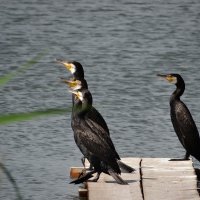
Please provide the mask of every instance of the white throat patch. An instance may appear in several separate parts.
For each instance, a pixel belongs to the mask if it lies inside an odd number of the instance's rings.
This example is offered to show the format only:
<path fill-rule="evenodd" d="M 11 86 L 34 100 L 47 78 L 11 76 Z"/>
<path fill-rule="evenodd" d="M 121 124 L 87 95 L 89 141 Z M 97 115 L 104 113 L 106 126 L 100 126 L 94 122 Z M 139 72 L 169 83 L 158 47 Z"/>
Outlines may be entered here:
<path fill-rule="evenodd" d="M 76 71 L 76 66 L 73 64 L 71 64 L 71 69 L 70 70 L 73 75 Z"/>

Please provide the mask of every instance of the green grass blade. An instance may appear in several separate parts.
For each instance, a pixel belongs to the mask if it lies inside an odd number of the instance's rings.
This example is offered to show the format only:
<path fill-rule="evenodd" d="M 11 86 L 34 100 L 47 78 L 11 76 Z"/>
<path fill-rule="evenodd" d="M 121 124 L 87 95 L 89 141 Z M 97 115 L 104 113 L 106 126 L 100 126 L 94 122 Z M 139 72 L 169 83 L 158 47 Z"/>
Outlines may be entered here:
<path fill-rule="evenodd" d="M 15 72 L 12 72 L 8 74 L 3 76 L 4 77 L 0 77 L 0 86 L 2 86 L 8 83 L 16 74 Z"/>
<path fill-rule="evenodd" d="M 25 70 L 37 63 L 45 54 L 46 56 L 47 50 L 46 50 L 44 51 L 41 53 L 40 53 L 27 62 L 17 69 L 1 77 L 0 78 L 0 86 L 4 86 L 5 85 L 16 76 L 20 74 L 21 73 L 25 72 Z"/>
<path fill-rule="evenodd" d="M 63 108 L 54 108 L 52 109 L 40 110 L 27 113 L 16 113 L 10 114 L 0 115 L 0 125 L 11 124 L 9 123 L 14 123 L 22 121 L 31 120 L 40 117 L 48 117 L 53 115 L 57 115 L 66 114 L 66 113 L 71 111 L 71 108 L 67 109 Z"/>
<path fill-rule="evenodd" d="M 16 194 L 18 200 L 23 200 L 22 196 L 21 195 L 20 190 L 17 184 L 17 183 L 13 177 L 10 172 L 5 166 L 4 164 L 0 162 L 0 167 L 2 170 L 6 175 L 8 179 L 11 183 L 13 186 L 15 190 Z"/>

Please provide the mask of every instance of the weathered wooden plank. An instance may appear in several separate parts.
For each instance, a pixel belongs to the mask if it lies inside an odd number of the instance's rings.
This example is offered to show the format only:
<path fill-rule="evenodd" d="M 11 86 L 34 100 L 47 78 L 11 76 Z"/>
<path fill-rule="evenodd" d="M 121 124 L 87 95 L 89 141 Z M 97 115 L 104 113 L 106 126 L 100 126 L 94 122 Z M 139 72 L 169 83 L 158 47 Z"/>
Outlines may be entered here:
<path fill-rule="evenodd" d="M 122 178 L 127 181 L 130 185 L 121 185 L 117 184 L 115 180 L 110 176 L 105 174 L 101 174 L 99 181 L 97 183 L 93 182 L 89 182 L 86 184 L 88 190 L 80 190 L 80 195 L 84 196 L 88 194 L 88 200 L 98 200 L 103 199 L 108 200 L 116 200 L 120 199 L 133 200 L 142 200 L 144 195 L 144 200 L 200 200 L 200 198 L 196 189 L 197 185 L 196 175 L 192 164 L 192 160 L 186 161 L 169 161 L 169 158 L 123 158 L 122 160 L 129 165 L 137 169 L 136 172 L 131 174 L 127 173 L 122 173 Z M 75 168 L 75 172 L 79 170 L 83 168 Z M 140 171 L 140 161 L 141 163 L 141 174 Z M 89 166 L 88 161 L 85 166 Z M 142 178 L 142 184 L 139 183 Z M 141 184 L 143 189 L 141 191 Z"/>
<path fill-rule="evenodd" d="M 145 200 L 156 200 L 154 199 L 165 200 L 198 200 L 200 199 L 197 190 L 196 191 L 197 183 L 196 176 L 192 164 L 192 160 L 186 161 L 169 161 L 169 158 L 142 158 L 141 167 L 142 165 L 142 182 Z"/>
<path fill-rule="evenodd" d="M 124 158 L 123 161 L 124 162 L 129 165 L 137 169 L 137 171 L 133 173 L 122 173 L 122 178 L 127 181 L 130 185 L 120 185 L 116 183 L 116 182 L 111 176 L 104 174 L 101 175 L 99 181 L 96 183 L 92 182 L 88 182 L 87 184 L 88 192 L 88 199 L 91 200 L 115 200 L 124 199 L 128 200 L 132 199 L 143 200 L 140 187 L 140 174 L 139 172 L 140 158 Z"/>
<path fill-rule="evenodd" d="M 120 185 L 113 183 L 106 183 L 106 184 L 103 182 L 99 183 L 99 182 L 97 183 L 91 183 L 93 184 L 88 183 L 88 199 L 91 200 L 107 200 L 128 199 L 132 199 L 131 194 L 129 190 L 129 186 L 127 185 Z"/>
<path fill-rule="evenodd" d="M 79 188 L 78 193 L 79 191 L 79 197 L 82 198 L 87 198 L 88 196 L 88 190 L 84 188 Z"/>

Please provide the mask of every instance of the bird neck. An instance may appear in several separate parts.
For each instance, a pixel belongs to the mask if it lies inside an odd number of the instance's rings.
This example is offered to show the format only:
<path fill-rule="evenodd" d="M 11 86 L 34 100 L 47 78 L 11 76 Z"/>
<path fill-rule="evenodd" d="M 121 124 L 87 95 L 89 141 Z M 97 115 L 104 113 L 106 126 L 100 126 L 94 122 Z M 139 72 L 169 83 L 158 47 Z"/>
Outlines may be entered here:
<path fill-rule="evenodd" d="M 171 102 L 175 100 L 180 100 L 180 98 L 184 92 L 185 88 L 185 86 L 184 82 L 180 82 L 182 83 L 177 83 L 176 85 L 176 89 L 172 94 L 170 99 L 170 103 Z"/>
<path fill-rule="evenodd" d="M 85 90 L 88 89 L 88 85 L 86 80 L 83 78 L 81 78 L 76 80 L 82 81 L 81 82 L 81 90 Z"/>
<path fill-rule="evenodd" d="M 75 80 L 84 80 L 84 75 L 81 71 L 81 73 L 79 72 L 75 72 L 73 75 Z"/>
<path fill-rule="evenodd" d="M 93 100 L 92 97 L 91 93 L 88 90 L 87 97 L 86 95 L 82 101 L 79 100 L 75 102 L 77 103 L 74 104 L 74 109 L 75 113 L 81 117 L 85 116 L 90 110 L 92 107 Z"/>
<path fill-rule="evenodd" d="M 76 114 L 80 117 L 82 118 L 83 117 L 88 113 L 92 106 L 93 105 L 89 103 L 85 101 L 86 102 L 81 102 L 81 103 L 75 106 L 74 107 L 75 114 Z"/>
<path fill-rule="evenodd" d="M 90 101 L 86 100 L 87 101 L 83 101 L 82 104 L 81 111 L 80 109 L 79 115 L 84 115 L 91 109 L 92 105 L 92 103 Z"/>
<path fill-rule="evenodd" d="M 73 93 L 72 96 L 72 113 L 75 114 L 79 113 L 82 108 L 82 103 Z"/>

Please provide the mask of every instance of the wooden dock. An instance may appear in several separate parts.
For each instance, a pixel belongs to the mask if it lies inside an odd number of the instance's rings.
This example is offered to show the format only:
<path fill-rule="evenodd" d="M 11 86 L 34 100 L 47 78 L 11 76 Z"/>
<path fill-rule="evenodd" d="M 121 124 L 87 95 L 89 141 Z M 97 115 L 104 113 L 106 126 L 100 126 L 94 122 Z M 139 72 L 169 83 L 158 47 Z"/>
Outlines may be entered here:
<path fill-rule="evenodd" d="M 129 185 L 120 185 L 116 183 L 114 179 L 110 176 L 102 173 L 98 182 L 87 182 L 84 189 L 79 189 L 79 195 L 83 197 L 86 196 L 88 200 L 122 200 L 120 199 L 129 200 L 200 200 L 199 194 L 197 190 L 197 177 L 194 170 L 192 160 L 184 161 L 169 161 L 169 158 L 123 158 L 122 160 L 127 164 L 135 168 L 136 172 L 130 174 L 128 173 L 122 173 L 122 178 L 127 181 Z M 72 168 L 71 171 L 75 170 L 75 168 Z M 81 168 L 78 168 L 80 172 Z"/>

